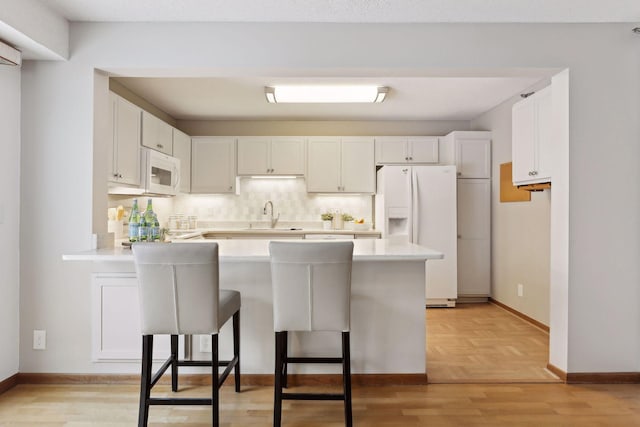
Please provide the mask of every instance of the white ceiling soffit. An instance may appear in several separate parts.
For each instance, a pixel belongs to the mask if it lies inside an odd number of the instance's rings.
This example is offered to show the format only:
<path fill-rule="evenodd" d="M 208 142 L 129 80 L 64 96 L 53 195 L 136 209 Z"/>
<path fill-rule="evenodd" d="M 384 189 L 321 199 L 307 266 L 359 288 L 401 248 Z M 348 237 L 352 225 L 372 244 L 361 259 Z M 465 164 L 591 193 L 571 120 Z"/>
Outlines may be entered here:
<path fill-rule="evenodd" d="M 552 23 L 587 22 L 640 22 L 640 1 L 634 0 L 405 0 L 183 0 L 40 0 L 71 21 L 167 22 L 173 21 L 192 22 L 325 22 L 348 23 L 408 23 L 465 22 L 486 23 L 529 22 Z"/>
<path fill-rule="evenodd" d="M 460 77 L 360 78 L 356 79 L 340 78 L 340 84 L 358 83 L 390 86 L 389 94 L 383 103 L 375 104 L 269 104 L 264 97 L 264 86 L 279 84 L 298 84 L 309 83 L 310 79 L 253 77 L 239 78 L 115 78 L 121 84 L 178 120 L 470 120 L 498 105 L 512 96 L 525 90 L 540 81 L 541 77 Z M 314 78 L 314 84 L 331 83 L 330 79 Z"/>

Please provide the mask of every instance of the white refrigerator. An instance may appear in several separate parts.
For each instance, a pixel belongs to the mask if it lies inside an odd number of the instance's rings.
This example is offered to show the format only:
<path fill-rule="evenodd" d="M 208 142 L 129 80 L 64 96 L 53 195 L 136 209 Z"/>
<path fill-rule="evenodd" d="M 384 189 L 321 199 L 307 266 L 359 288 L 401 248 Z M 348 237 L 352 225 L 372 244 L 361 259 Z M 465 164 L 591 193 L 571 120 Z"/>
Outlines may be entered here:
<path fill-rule="evenodd" d="M 444 253 L 444 259 L 426 261 L 426 276 L 425 293 L 427 306 L 437 306 L 454 307 L 457 296 L 457 182 L 455 166 L 407 166 L 385 165 L 377 172 L 377 189 L 375 199 L 375 219 L 376 229 L 380 230 L 383 238 L 412 242 Z"/>

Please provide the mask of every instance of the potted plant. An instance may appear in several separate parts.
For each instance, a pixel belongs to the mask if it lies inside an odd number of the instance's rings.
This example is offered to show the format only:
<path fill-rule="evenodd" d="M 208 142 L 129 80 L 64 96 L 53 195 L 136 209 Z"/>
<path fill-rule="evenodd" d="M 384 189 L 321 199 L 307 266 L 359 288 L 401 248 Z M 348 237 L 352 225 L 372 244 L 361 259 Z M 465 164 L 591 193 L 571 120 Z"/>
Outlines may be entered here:
<path fill-rule="evenodd" d="M 323 225 L 323 229 L 327 230 L 332 228 L 332 226 L 333 214 L 329 212 L 326 212 L 321 214 L 322 223 Z"/>
<path fill-rule="evenodd" d="M 343 225 L 344 223 L 344 228 L 348 230 L 352 230 L 353 228 L 353 223 L 354 217 L 351 215 L 347 213 L 343 213 L 342 215 Z"/>

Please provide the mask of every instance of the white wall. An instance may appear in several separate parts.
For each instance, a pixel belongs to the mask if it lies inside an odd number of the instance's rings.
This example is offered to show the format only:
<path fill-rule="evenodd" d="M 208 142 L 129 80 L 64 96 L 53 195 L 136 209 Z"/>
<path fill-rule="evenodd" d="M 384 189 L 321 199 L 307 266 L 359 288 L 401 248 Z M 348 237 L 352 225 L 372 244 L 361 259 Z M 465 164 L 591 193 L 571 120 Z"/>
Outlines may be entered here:
<path fill-rule="evenodd" d="M 551 194 L 549 190 L 531 193 L 531 201 L 500 203 L 500 164 L 511 161 L 512 125 L 512 105 L 521 99 L 518 94 L 488 112 L 471 121 L 471 128 L 475 130 L 492 130 L 492 250 L 492 283 L 491 294 L 493 298 L 544 324 L 549 326 L 550 246 L 550 206 Z M 524 284 L 524 290 L 522 298 L 517 296 L 517 284 Z M 537 85 L 530 90 L 538 89 L 541 85 Z M 550 85 L 549 80 L 541 86 Z"/>
<path fill-rule="evenodd" d="M 0 282 L 0 341 L 4 344 L 0 345 L 0 381 L 17 373 L 19 366 L 19 263 L 20 185 L 20 68 L 0 65 L 0 128 L 2 132 L 0 152 L 0 182 L 4 183 L 0 191 L 0 251 L 0 271 L 2 275 Z"/>
<path fill-rule="evenodd" d="M 632 24 L 536 25 L 518 24 L 490 25 L 462 24 L 413 25 L 263 24 L 72 24 L 71 58 L 68 63 L 32 62 L 23 66 L 23 128 L 21 247 L 22 261 L 21 372 L 97 372 L 124 368 L 89 363 L 88 267 L 60 261 L 62 252 L 87 248 L 92 216 L 93 108 L 95 67 L 133 76 L 238 75 L 389 75 L 428 75 L 436 69 L 480 70 L 498 75 L 501 68 L 571 69 L 570 173 L 568 275 L 567 303 L 552 308 L 550 329 L 554 330 L 554 309 L 565 314 L 568 327 L 551 344 L 566 343 L 566 351 L 552 353 L 551 363 L 570 372 L 635 372 L 640 370 L 639 267 L 640 193 L 620 184 L 639 182 L 640 170 L 635 165 L 640 157 L 640 94 L 638 37 L 631 32 Z M 30 336 L 35 325 L 48 329 L 49 350 L 37 354 L 30 349 Z M 49 221 L 41 221 L 38 206 L 48 207 Z M 96 204 L 96 209 L 106 210 L 106 200 Z"/>

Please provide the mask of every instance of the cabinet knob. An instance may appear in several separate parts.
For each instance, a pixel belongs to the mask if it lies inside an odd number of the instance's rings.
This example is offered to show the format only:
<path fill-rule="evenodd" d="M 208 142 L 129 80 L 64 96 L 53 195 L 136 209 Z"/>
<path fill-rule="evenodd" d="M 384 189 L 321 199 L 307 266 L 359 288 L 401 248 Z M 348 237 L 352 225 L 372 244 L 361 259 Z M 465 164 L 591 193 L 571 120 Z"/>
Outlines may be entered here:
<path fill-rule="evenodd" d="M 228 189 L 231 190 L 233 189 L 233 186 L 229 186 Z"/>
<path fill-rule="evenodd" d="M 161 149 L 165 147 L 161 144 L 157 144 L 157 147 Z"/>
<path fill-rule="evenodd" d="M 459 233 L 457 236 L 458 239 L 461 239 L 462 237 Z"/>
<path fill-rule="evenodd" d="M 118 174 L 118 178 L 123 178 L 123 175 L 122 174 Z"/>
<path fill-rule="evenodd" d="M 413 160 L 413 157 L 409 157 L 409 160 Z"/>
<path fill-rule="evenodd" d="M 119 176 L 119 174 L 118 173 L 114 173 L 113 176 L 114 178 L 118 178 Z"/>
<path fill-rule="evenodd" d="M 538 174 L 538 172 L 536 171 L 532 171 L 532 175 L 534 176 Z"/>
<path fill-rule="evenodd" d="M 405 157 L 405 160 L 407 161 L 410 159 L 407 157 Z"/>
<path fill-rule="evenodd" d="M 457 176 L 462 176 L 462 173 L 461 172 L 457 172 Z"/>

